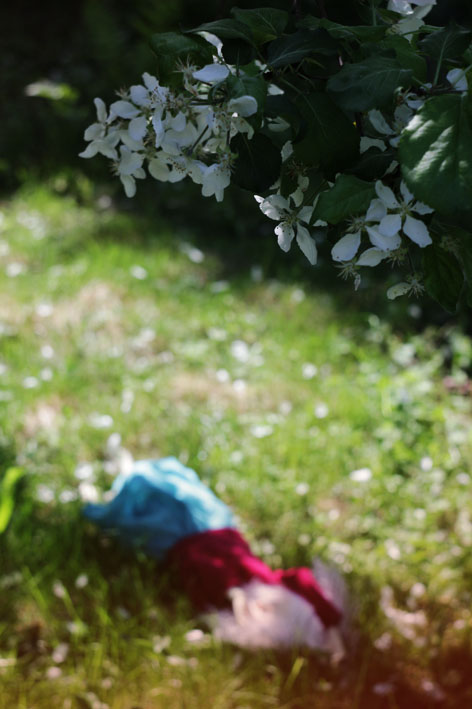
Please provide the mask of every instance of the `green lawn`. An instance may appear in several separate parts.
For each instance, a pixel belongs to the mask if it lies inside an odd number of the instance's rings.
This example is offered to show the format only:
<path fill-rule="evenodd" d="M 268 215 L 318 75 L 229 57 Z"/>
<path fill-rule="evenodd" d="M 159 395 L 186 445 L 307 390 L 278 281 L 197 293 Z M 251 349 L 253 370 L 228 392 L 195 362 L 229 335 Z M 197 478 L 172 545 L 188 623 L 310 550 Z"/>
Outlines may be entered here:
<path fill-rule="evenodd" d="M 471 465 L 472 459 L 471 399 L 466 386 L 472 359 L 472 344 L 455 328 L 431 329 L 421 335 L 396 333 L 376 315 L 341 308 L 331 296 L 298 283 L 264 278 L 249 268 L 227 280 L 224 263 L 169 226 L 115 211 L 105 198 L 86 207 L 45 187 L 25 190 L 1 206 L 0 239 L 0 477 L 13 463 L 24 470 L 11 523 L 0 539 L 0 707 L 42 707 L 233 709 L 332 707 L 465 707 L 470 705 L 472 541 Z M 175 455 L 196 471 L 235 511 L 253 547 L 270 565 L 310 564 L 315 555 L 335 565 L 344 574 L 352 596 L 354 617 L 349 656 L 340 667 L 306 653 L 249 655 L 189 631 L 201 627 L 162 569 L 150 560 L 119 548 L 80 516 L 83 500 L 103 495 L 113 480 L 105 459 L 106 441 L 115 432 L 135 458 Z"/>

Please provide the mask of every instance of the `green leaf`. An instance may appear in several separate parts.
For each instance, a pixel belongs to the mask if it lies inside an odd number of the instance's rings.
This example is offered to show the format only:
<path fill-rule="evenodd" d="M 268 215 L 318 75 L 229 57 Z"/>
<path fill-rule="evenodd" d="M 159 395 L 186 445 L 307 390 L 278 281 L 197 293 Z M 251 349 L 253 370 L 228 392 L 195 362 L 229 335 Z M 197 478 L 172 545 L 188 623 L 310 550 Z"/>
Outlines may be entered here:
<path fill-rule="evenodd" d="M 379 56 L 372 56 L 354 64 L 346 63 L 339 72 L 329 79 L 327 86 L 337 104 L 345 110 L 357 112 L 383 107 L 393 101 L 393 94 L 396 88 L 409 85 L 413 72 L 408 69 L 404 69 L 397 61 L 390 58 Z"/>
<path fill-rule="evenodd" d="M 18 482 L 25 474 L 23 469 L 15 467 L 11 467 L 6 472 L 0 486 L 0 535 L 6 530 L 14 510 L 15 489 Z"/>
<path fill-rule="evenodd" d="M 231 150 L 238 154 L 232 178 L 233 182 L 242 188 L 257 193 L 264 192 L 276 181 L 280 174 L 281 164 L 280 152 L 265 135 L 257 134 L 250 140 L 243 134 L 238 134 L 231 142 Z"/>
<path fill-rule="evenodd" d="M 454 255 L 434 243 L 433 245 L 424 248 L 423 255 L 424 283 L 428 294 L 450 312 L 455 312 L 458 300 L 463 284 L 463 273 Z"/>
<path fill-rule="evenodd" d="M 254 41 L 252 32 L 248 25 L 233 19 L 222 19 L 211 22 L 204 23 L 191 30 L 187 30 L 187 33 L 209 32 L 221 39 L 237 39 L 245 41 L 254 45 Z"/>
<path fill-rule="evenodd" d="M 185 58 L 195 59 L 207 61 L 211 61 L 214 48 L 201 37 L 197 37 L 191 38 L 179 33 L 170 32 L 154 34 L 151 38 L 150 44 L 153 51 L 159 57 L 175 60 Z"/>
<path fill-rule="evenodd" d="M 275 39 L 281 35 L 285 29 L 289 17 L 286 11 L 273 8 L 262 8 L 248 9 L 232 8 L 231 13 L 238 21 L 244 23 L 250 28 L 255 41 L 258 45 Z"/>
<path fill-rule="evenodd" d="M 254 77 L 243 75 L 235 76 L 231 74 L 225 82 L 228 87 L 230 98 L 237 98 L 241 96 L 248 95 L 252 96 L 256 99 L 258 106 L 258 111 L 262 111 L 264 108 L 267 92 L 267 84 L 265 80 L 259 77 Z"/>
<path fill-rule="evenodd" d="M 383 50 L 393 50 L 398 64 L 404 69 L 412 70 L 413 76 L 424 83 L 427 78 L 427 67 L 426 60 L 415 51 L 410 42 L 403 37 L 399 36 L 391 36 L 373 46 L 373 52 L 379 53 Z"/>
<path fill-rule="evenodd" d="M 467 49 L 472 39 L 472 31 L 466 28 L 455 24 L 450 25 L 430 34 L 419 42 L 419 49 L 430 57 L 441 61 L 445 59 L 459 59 Z"/>
<path fill-rule="evenodd" d="M 472 109 L 465 96 L 457 94 L 430 97 L 418 111 L 403 132 L 399 147 L 399 159 L 405 181 L 416 197 L 438 211 L 446 214 L 469 209 L 472 202 Z"/>
<path fill-rule="evenodd" d="M 224 59 L 228 64 L 232 64 L 238 67 L 248 64 L 257 56 L 256 48 L 251 44 L 249 44 L 245 41 L 238 39 L 225 39 L 222 49 L 222 54 Z"/>
<path fill-rule="evenodd" d="M 393 150 L 390 149 L 382 151 L 375 147 L 371 147 L 361 155 L 359 159 L 355 164 L 348 172 L 353 174 L 365 180 L 374 180 L 382 178 L 396 156 Z"/>
<path fill-rule="evenodd" d="M 350 166 L 358 156 L 359 144 L 359 136 L 353 124 L 346 116 L 326 94 L 321 92 L 314 92 L 297 98 L 296 105 L 307 126 L 307 131 L 303 140 L 294 145 L 294 152 L 296 157 L 305 164 L 310 164 L 316 167 L 321 167 L 329 172 L 338 172 L 345 167 Z"/>
<path fill-rule="evenodd" d="M 324 220 L 331 224 L 337 224 L 347 218 L 363 213 L 365 213 L 371 201 L 375 196 L 375 186 L 371 183 L 365 182 L 352 175 L 343 174 L 338 176 L 334 185 L 331 189 L 322 193 L 316 207 L 314 218 Z"/>
<path fill-rule="evenodd" d="M 376 42 L 382 39 L 388 29 L 386 25 L 370 26 L 372 25 L 343 25 L 329 20 L 325 18 L 319 19 L 312 16 L 306 16 L 298 25 L 310 29 L 323 28 L 335 39 L 354 41 L 361 43 L 368 42 Z"/>
<path fill-rule="evenodd" d="M 274 69 L 300 62 L 303 59 L 311 54 L 331 54 L 336 52 L 336 47 L 331 42 L 327 43 L 325 38 L 321 35 L 307 30 L 300 30 L 292 34 L 287 35 L 270 43 L 267 52 L 267 64 Z"/>

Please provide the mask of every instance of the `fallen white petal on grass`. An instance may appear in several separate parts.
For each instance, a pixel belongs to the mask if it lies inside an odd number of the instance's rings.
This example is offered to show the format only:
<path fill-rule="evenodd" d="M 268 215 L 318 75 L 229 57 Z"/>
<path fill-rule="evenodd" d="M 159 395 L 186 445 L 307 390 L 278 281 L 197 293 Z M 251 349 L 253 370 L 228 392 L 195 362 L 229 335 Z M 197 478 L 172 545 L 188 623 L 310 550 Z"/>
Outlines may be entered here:
<path fill-rule="evenodd" d="M 113 424 L 113 419 L 110 415 L 104 414 L 94 413 L 89 416 L 89 422 L 92 427 L 99 429 L 103 429 L 110 428 Z"/>
<path fill-rule="evenodd" d="M 296 485 L 295 489 L 295 493 L 300 496 L 302 496 L 306 495 L 309 491 L 309 486 L 306 482 L 301 482 Z"/>
<path fill-rule="evenodd" d="M 304 363 L 302 367 L 302 376 L 303 378 L 308 380 L 313 378 L 317 375 L 318 371 L 318 370 L 317 366 L 312 363 Z"/>
<path fill-rule="evenodd" d="M 314 413 L 316 418 L 321 419 L 325 418 L 328 416 L 329 410 L 328 406 L 324 403 L 320 403 L 315 406 Z"/>
<path fill-rule="evenodd" d="M 367 482 L 371 479 L 372 475 L 372 471 L 368 468 L 361 468 L 351 472 L 349 476 L 352 481 L 359 482 Z"/>
<path fill-rule="evenodd" d="M 7 265 L 5 270 L 7 277 L 16 277 L 25 273 L 26 272 L 26 268 L 24 264 L 17 262 L 12 262 Z"/>
<path fill-rule="evenodd" d="M 88 575 L 84 573 L 82 573 L 76 578 L 75 582 L 75 586 L 77 589 L 81 589 L 85 588 L 88 584 L 89 580 Z"/>
<path fill-rule="evenodd" d="M 130 274 L 135 278 L 139 280 L 144 280 L 147 278 L 148 274 L 147 270 L 141 266 L 139 265 L 133 265 L 130 269 Z"/>
<path fill-rule="evenodd" d="M 61 643 L 55 647 L 51 656 L 54 663 L 59 664 L 63 663 L 66 659 L 68 655 L 69 651 L 69 645 L 66 643 Z"/>
<path fill-rule="evenodd" d="M 250 431 L 252 435 L 256 438 L 261 439 L 270 436 L 273 432 L 273 427 L 270 425 L 259 424 L 261 425 L 255 425 L 251 427 Z"/>

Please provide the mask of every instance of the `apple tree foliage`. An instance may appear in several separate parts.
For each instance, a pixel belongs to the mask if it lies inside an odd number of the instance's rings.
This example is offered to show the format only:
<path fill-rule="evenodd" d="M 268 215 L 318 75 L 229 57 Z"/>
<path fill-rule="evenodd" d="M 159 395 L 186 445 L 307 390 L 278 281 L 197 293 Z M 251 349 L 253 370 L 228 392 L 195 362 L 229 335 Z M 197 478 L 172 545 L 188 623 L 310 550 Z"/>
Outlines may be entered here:
<path fill-rule="evenodd" d="M 124 92 L 107 108 L 102 100 L 96 98 L 97 120 L 84 132 L 88 145 L 81 155 L 87 158 L 100 153 L 111 160 L 129 198 L 136 192 L 136 181 L 149 175 L 160 181 L 177 182 L 188 177 L 202 187 L 202 195 L 221 201 L 230 182 L 253 193 L 263 215 L 273 221 L 279 246 L 287 252 L 295 242 L 313 266 L 320 250 L 330 257 L 343 277 L 351 277 L 357 289 L 364 270 L 388 261 L 399 274 L 398 282 L 387 291 L 388 298 L 426 292 L 448 310 L 454 311 L 460 297 L 472 305 L 472 28 L 452 22 L 443 26 L 428 25 L 428 14 L 436 3 L 432 0 L 351 0 L 346 24 L 330 18 L 330 2 L 319 1 L 313 14 L 302 14 L 295 2 L 289 11 L 269 7 L 231 10 L 231 16 L 177 32 L 157 33 L 151 40 L 156 59 L 155 71 Z"/>

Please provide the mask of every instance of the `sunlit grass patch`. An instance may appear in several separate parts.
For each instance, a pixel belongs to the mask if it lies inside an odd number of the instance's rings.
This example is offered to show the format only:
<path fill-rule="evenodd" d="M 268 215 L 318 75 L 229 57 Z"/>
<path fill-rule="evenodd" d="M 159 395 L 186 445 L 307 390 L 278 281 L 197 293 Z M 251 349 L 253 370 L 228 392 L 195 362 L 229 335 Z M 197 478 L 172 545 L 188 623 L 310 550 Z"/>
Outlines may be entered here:
<path fill-rule="evenodd" d="M 375 314 L 345 314 L 330 296 L 293 283 L 255 278 L 250 266 L 231 281 L 222 278 L 222 264 L 185 234 L 173 233 L 169 226 L 117 212 L 109 202 L 95 209 L 43 189 L 25 191 L 4 205 L 0 239 L 0 476 L 12 463 L 23 467 L 12 524 L 0 538 L 0 676 L 8 706 L 282 707 L 309 706 L 381 706 L 386 696 L 397 702 L 429 701 L 435 691 L 471 700 L 465 658 L 470 658 L 472 565 L 468 551 L 472 543 L 470 398 L 467 387 L 472 358 L 470 343 L 458 330 L 406 336 L 396 332 Z M 80 514 L 83 501 L 102 497 L 114 475 L 106 458 L 107 439 L 116 432 L 135 458 L 175 455 L 193 468 L 235 511 L 256 552 L 270 564 L 309 564 L 317 554 L 344 572 L 353 597 L 357 631 L 348 665 L 335 669 L 322 658 L 249 655 L 221 646 L 206 635 L 201 646 L 185 639 L 197 622 L 162 568 L 98 533 Z"/>

